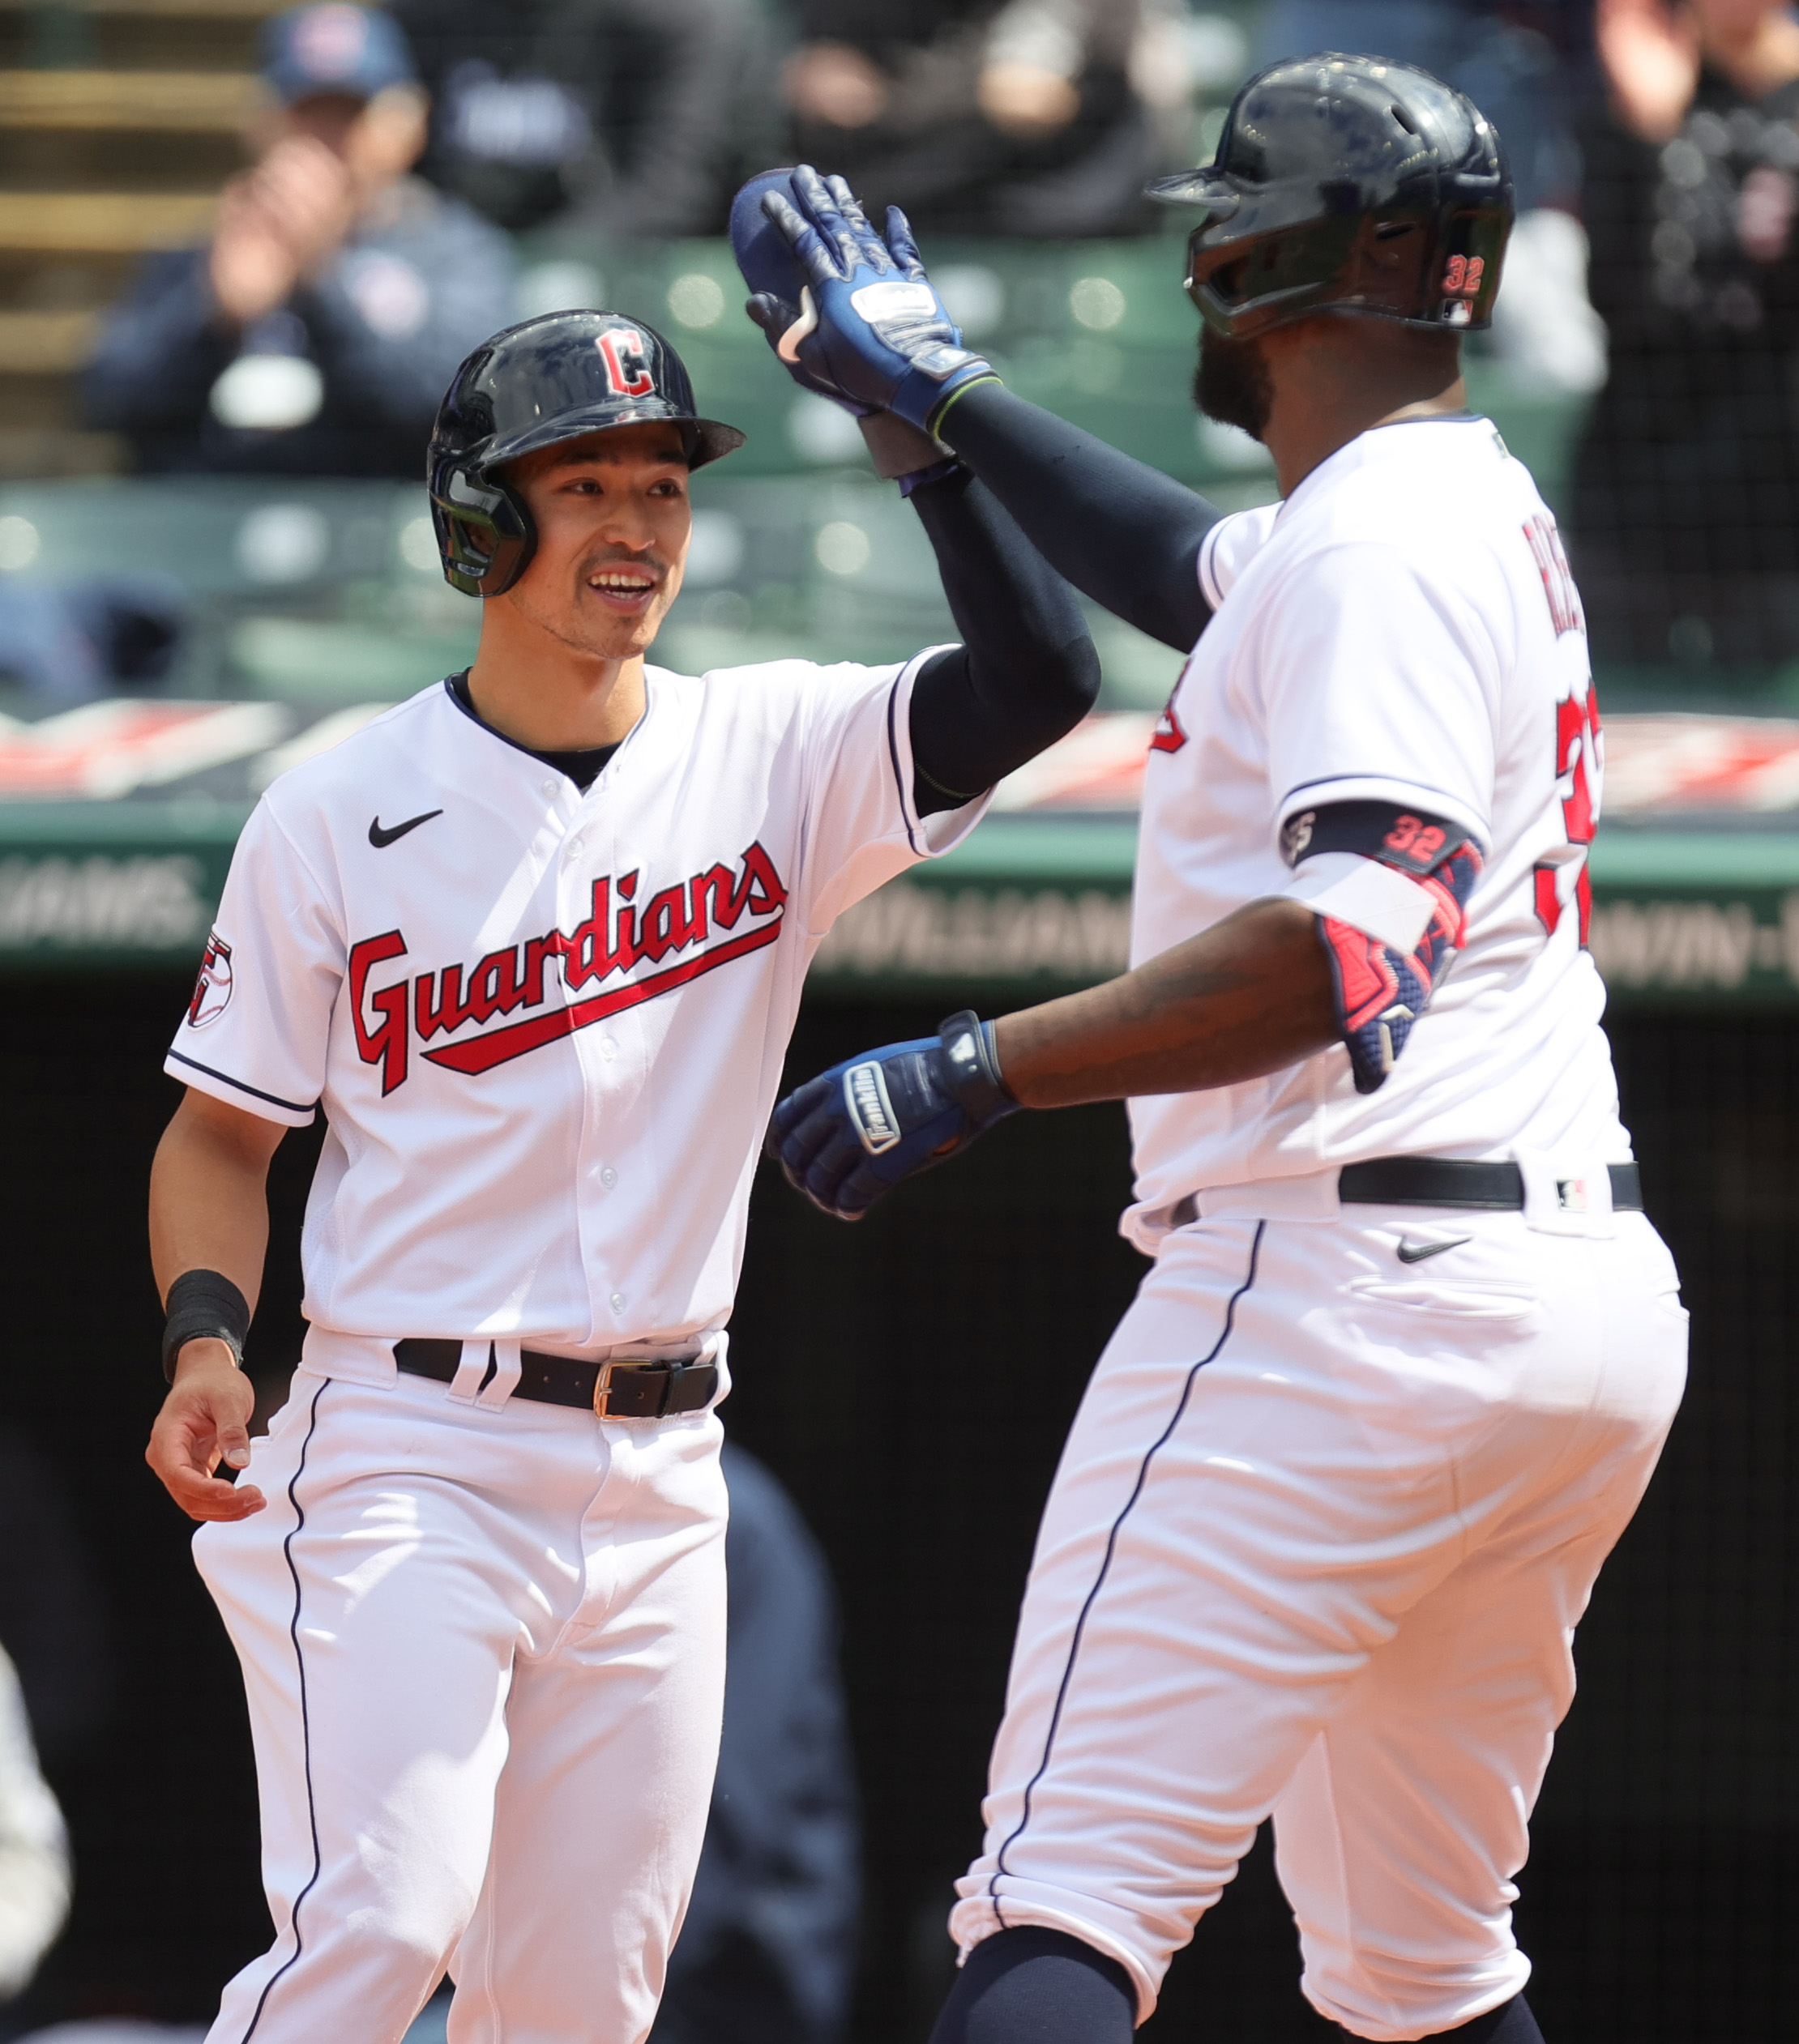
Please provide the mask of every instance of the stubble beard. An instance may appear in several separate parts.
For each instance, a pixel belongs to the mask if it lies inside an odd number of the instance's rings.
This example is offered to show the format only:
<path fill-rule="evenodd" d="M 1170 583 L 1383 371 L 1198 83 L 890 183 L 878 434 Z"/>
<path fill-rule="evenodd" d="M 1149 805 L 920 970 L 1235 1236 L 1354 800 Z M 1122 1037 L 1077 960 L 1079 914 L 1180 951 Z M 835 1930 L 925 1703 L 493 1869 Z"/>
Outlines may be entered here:
<path fill-rule="evenodd" d="M 658 590 L 658 600 L 641 619 L 622 619 L 609 614 L 591 620 L 583 611 L 579 596 L 570 604 L 558 606 L 541 602 L 536 592 L 513 591 L 518 607 L 541 631 L 575 652 L 595 659 L 618 661 L 645 655 L 652 645 L 673 600 L 664 582 Z"/>
<path fill-rule="evenodd" d="M 1227 339 L 1208 326 L 1203 329 L 1193 393 L 1199 408 L 1207 418 L 1241 429 L 1259 442 L 1263 438 L 1271 411 L 1272 391 L 1266 362 L 1255 340 Z"/>

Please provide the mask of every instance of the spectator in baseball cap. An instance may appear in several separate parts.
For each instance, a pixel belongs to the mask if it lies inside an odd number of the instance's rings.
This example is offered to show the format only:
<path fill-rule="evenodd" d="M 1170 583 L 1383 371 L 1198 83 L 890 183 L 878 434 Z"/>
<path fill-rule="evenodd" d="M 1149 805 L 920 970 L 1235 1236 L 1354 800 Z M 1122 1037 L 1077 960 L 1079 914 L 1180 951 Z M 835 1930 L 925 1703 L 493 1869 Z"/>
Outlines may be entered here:
<path fill-rule="evenodd" d="M 347 4 L 301 6 L 271 19 L 263 32 L 264 109 L 249 140 L 254 163 L 225 188 L 210 246 L 152 255 L 106 323 L 83 382 L 87 417 L 129 437 L 144 469 L 417 476 L 438 401 L 459 361 L 512 314 L 514 258 L 508 238 L 464 204 L 410 174 L 425 140 L 429 104 L 402 31 L 387 15 Z"/>
<path fill-rule="evenodd" d="M 283 103 L 290 105 L 314 96 L 342 94 L 366 102 L 391 87 L 416 85 L 418 81 L 411 53 L 400 27 L 387 15 L 351 5 L 331 4 L 299 8 L 273 17 L 264 23 L 262 39 L 262 75 L 265 83 Z"/>

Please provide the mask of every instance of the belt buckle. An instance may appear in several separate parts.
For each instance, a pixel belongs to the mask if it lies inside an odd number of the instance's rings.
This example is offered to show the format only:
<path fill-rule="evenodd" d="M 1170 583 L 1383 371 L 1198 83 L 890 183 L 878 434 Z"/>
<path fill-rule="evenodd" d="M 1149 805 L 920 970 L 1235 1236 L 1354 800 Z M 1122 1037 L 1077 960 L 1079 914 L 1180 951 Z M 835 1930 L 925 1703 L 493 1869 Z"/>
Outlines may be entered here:
<path fill-rule="evenodd" d="M 630 1356 L 610 1359 L 599 1364 L 593 1396 L 593 1411 L 600 1418 L 659 1418 L 664 1415 L 674 1378 L 674 1365 L 651 1358 Z M 654 1413 L 633 1412 L 613 1415 L 609 1408 L 614 1371 L 626 1371 L 639 1374 L 659 1376 L 661 1396 Z"/>

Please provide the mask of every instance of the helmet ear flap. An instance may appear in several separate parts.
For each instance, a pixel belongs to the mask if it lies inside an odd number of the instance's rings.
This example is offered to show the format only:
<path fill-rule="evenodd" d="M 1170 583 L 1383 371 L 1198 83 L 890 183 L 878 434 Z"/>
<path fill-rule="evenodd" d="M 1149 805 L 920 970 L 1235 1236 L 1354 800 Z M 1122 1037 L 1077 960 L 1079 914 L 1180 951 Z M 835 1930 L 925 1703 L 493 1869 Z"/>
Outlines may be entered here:
<path fill-rule="evenodd" d="M 485 597 L 500 595 L 516 583 L 534 553 L 536 535 L 527 505 L 515 491 L 451 459 L 434 468 L 429 490 L 433 521 L 446 580 L 463 594 Z"/>

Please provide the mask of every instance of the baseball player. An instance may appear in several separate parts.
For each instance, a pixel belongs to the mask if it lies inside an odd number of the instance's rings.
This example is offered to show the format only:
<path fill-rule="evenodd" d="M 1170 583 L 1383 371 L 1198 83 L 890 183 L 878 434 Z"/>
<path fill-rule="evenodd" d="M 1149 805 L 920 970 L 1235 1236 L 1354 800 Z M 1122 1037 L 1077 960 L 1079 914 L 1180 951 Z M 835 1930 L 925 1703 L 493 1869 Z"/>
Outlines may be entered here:
<path fill-rule="evenodd" d="M 700 1847 L 719 1735 L 724 1615 L 718 1402 L 750 1183 L 810 958 L 839 912 L 893 873 L 960 840 L 996 778 L 1074 723 L 1092 701 L 1098 670 L 1074 599 L 987 493 L 917 434 L 913 503 L 937 546 L 966 641 L 885 668 L 784 661 L 686 677 L 646 664 L 688 553 L 690 471 L 741 444 L 736 430 L 702 416 L 673 350 L 640 321 L 583 311 L 549 315 L 499 334 L 465 362 L 440 411 L 429 458 L 431 502 L 447 578 L 484 600 L 477 659 L 273 784 L 246 827 L 169 1071 L 189 1089 L 156 1155 L 150 1215 L 171 1383 L 148 1460 L 200 1530 L 195 1555 L 241 1658 L 254 1737 L 274 1943 L 226 1987 L 212 2044 L 395 2044 L 448 1966 L 457 2044 L 635 2044 L 647 2033 Z M 329 1129 L 303 1231 L 308 1334 L 288 1403 L 254 1444 L 241 1356 L 267 1245 L 264 1174 L 272 1150 L 323 1107 Z"/>
<path fill-rule="evenodd" d="M 1116 2044 L 1152 2011 L 1162 1974 L 1271 1813 L 1312 2006 L 1354 2037 L 1535 2044 L 1510 1914 L 1531 1810 L 1572 1690 L 1571 1631 L 1652 1471 L 1684 1380 L 1685 1324 L 1671 1258 L 1643 1216 L 1585 941 L 1602 753 L 1579 604 L 1549 511 L 1489 423 L 1466 412 L 1458 340 L 1488 322 L 1512 205 L 1498 138 L 1466 99 L 1408 66 L 1327 55 L 1264 72 L 1233 103 L 1215 163 L 1155 190 L 1196 212 L 1189 288 L 1203 316 L 1199 401 L 1266 442 L 1284 501 L 1232 518 L 1013 397 L 947 329 L 903 218 L 875 235 L 840 184 L 802 173 L 766 207 L 791 240 L 807 286 L 786 344 L 799 366 L 947 441 L 1071 580 L 1189 656 L 1147 759 L 1129 973 L 1087 992 L 849 1060 L 781 1103 L 771 1140 L 794 1184 L 846 1218 L 1018 1108 L 1128 1098 L 1137 1181 L 1123 1231 L 1155 1261 L 1100 1362 L 1065 1449 L 1038 1536 L 985 1805 L 986 1837 L 951 1918 L 965 1960 L 935 2044 Z"/>

